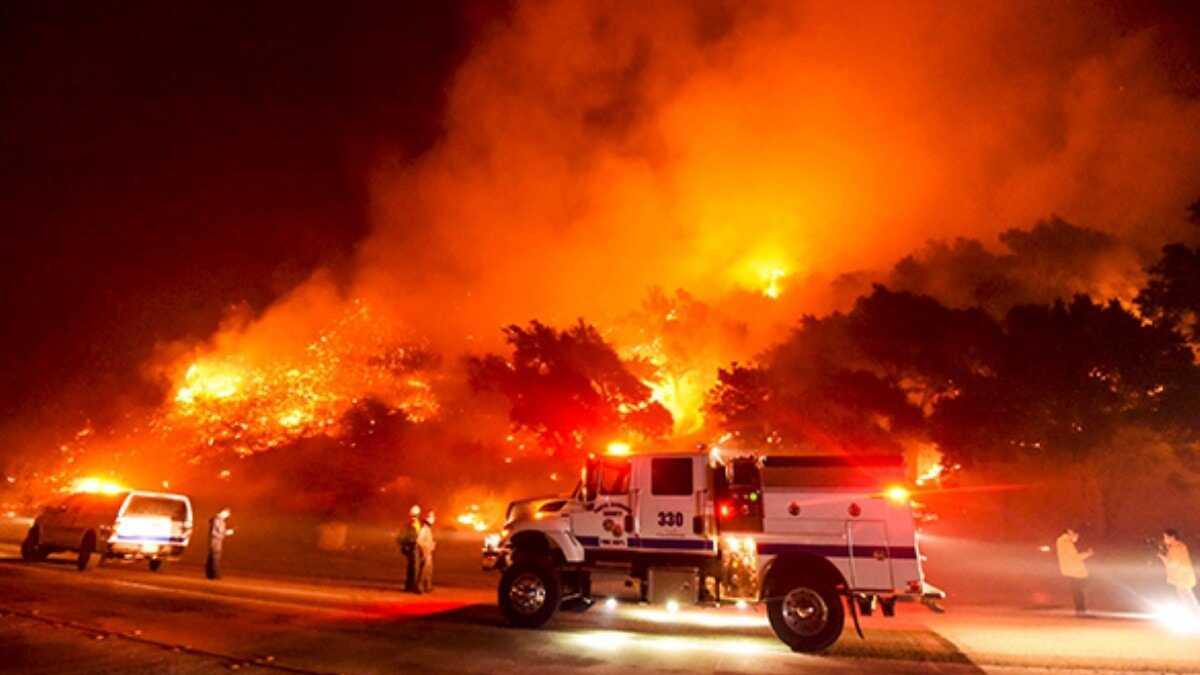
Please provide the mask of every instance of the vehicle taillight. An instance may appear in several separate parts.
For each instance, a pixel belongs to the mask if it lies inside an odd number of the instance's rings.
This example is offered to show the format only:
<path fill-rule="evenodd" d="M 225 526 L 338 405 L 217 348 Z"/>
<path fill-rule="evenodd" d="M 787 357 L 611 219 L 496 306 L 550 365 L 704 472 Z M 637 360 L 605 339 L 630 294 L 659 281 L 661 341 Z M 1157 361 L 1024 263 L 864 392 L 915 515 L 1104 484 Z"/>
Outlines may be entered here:
<path fill-rule="evenodd" d="M 734 516 L 734 508 L 732 502 L 724 501 L 718 505 L 718 513 L 721 520 L 728 520 Z"/>

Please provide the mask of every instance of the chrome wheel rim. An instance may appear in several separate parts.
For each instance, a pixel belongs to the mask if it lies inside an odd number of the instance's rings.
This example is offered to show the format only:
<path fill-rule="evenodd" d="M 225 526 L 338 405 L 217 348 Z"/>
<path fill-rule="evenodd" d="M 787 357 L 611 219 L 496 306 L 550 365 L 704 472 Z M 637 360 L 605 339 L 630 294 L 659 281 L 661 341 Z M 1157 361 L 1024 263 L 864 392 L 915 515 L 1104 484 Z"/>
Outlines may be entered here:
<path fill-rule="evenodd" d="M 800 635 L 808 637 L 818 634 L 825 628 L 829 620 L 829 609 L 826 603 L 819 593 L 809 588 L 796 588 L 786 595 L 783 602 L 782 612 L 785 623 L 794 632 Z"/>
<path fill-rule="evenodd" d="M 509 598 L 514 608 L 521 614 L 528 615 L 536 613 L 544 606 L 546 598 L 546 586 L 537 575 L 530 573 L 523 573 L 513 581 L 509 591 Z"/>

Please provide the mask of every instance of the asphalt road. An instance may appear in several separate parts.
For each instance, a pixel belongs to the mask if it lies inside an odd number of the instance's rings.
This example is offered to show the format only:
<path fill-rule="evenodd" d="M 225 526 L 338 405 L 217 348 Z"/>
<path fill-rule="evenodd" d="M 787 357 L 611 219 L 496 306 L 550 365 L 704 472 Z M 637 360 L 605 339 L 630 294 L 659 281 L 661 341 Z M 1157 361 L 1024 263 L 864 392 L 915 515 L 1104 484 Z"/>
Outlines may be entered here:
<path fill-rule="evenodd" d="M 688 610 L 673 614 L 623 601 L 614 611 L 599 606 L 584 614 L 562 613 L 545 629 L 532 631 L 504 627 L 494 601 L 493 577 L 481 575 L 420 597 L 399 592 L 386 580 L 300 578 L 269 574 L 233 574 L 215 583 L 203 579 L 196 564 L 178 564 L 156 574 L 140 566 L 118 565 L 78 572 L 66 557 L 32 565 L 17 560 L 15 547 L 2 545 L 0 559 L 0 671 L 28 673 L 199 673 L 231 671 L 325 673 L 539 673 L 692 672 L 707 673 L 860 672 L 941 673 L 1122 670 L 1200 672 L 1200 636 L 1170 633 L 1149 621 L 1127 617 L 1104 617 L 1083 621 L 1055 612 L 952 607 L 942 616 L 915 606 L 901 606 L 899 617 L 866 619 L 866 641 L 848 631 L 829 656 L 794 655 L 773 637 L 760 610 Z"/>

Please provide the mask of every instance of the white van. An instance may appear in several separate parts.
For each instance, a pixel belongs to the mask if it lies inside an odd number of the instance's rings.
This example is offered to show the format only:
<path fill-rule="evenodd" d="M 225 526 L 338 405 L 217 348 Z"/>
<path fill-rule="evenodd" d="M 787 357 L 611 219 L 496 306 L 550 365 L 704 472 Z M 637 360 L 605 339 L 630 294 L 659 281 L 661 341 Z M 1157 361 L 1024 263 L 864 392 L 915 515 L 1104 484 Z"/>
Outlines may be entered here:
<path fill-rule="evenodd" d="M 183 555 L 189 543 L 193 527 L 193 509 L 188 497 L 177 494 L 135 491 L 112 493 L 75 493 L 55 504 L 44 507 L 35 520 L 22 544 L 22 557 L 28 561 L 44 560 L 51 553 L 72 552 L 77 553 L 77 567 L 82 571 L 88 569 L 94 554 L 102 559 L 147 560 L 151 571 L 158 571 L 166 560 L 174 560 Z"/>

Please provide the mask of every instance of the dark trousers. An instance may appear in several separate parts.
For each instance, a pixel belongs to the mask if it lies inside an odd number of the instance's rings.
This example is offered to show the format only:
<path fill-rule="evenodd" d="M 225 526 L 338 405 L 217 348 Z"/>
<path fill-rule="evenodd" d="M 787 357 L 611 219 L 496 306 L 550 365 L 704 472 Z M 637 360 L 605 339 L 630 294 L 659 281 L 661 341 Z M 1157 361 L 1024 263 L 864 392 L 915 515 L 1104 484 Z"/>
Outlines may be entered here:
<path fill-rule="evenodd" d="M 405 572 L 405 579 L 404 590 L 410 592 L 417 592 L 418 559 L 418 554 L 414 547 L 405 547 L 403 553 L 406 559 Z"/>
<path fill-rule="evenodd" d="M 1085 591 L 1087 586 L 1087 578 L 1069 578 L 1076 614 L 1085 614 L 1087 610 L 1086 605 Z"/>
<path fill-rule="evenodd" d="M 221 577 L 220 566 L 221 550 L 210 550 L 206 560 L 205 569 L 207 579 L 217 579 Z"/>

